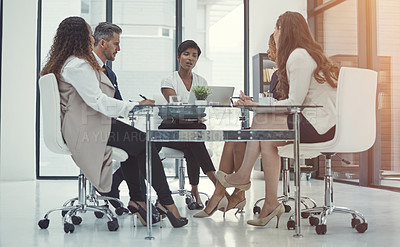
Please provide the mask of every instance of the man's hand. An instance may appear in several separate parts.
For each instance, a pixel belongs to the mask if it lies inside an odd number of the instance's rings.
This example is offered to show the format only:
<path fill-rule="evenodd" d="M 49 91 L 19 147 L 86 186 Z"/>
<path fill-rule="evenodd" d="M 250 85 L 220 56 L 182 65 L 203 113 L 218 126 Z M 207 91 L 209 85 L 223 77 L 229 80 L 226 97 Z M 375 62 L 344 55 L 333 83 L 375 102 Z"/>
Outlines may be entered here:
<path fill-rule="evenodd" d="M 154 105 L 155 104 L 155 100 L 154 100 L 146 99 L 148 100 L 143 100 L 139 102 L 139 105 Z"/>

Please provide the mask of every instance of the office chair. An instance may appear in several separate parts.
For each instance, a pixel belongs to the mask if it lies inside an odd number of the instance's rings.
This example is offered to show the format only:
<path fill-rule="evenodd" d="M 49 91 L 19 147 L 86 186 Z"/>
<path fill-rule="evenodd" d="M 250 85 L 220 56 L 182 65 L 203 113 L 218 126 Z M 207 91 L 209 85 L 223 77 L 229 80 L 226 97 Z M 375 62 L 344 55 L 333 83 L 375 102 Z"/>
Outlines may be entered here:
<path fill-rule="evenodd" d="M 178 194 L 181 196 L 185 196 L 185 201 L 189 209 L 193 210 L 196 206 L 195 202 L 195 198 L 192 196 L 191 191 L 186 190 L 185 187 L 185 170 L 186 170 L 184 158 L 184 154 L 182 151 L 167 147 L 162 147 L 162 148 L 159 153 L 160 156 L 162 160 L 165 159 L 170 158 L 175 159 L 176 174 L 178 178 L 179 182 L 179 189 L 172 192 L 172 194 Z M 200 192 L 198 193 L 204 195 L 208 198 L 207 199 L 206 204 L 209 199 L 208 193 Z M 211 158 L 212 156 L 212 151 L 208 150 Z"/>
<path fill-rule="evenodd" d="M 121 214 L 124 212 L 123 207 L 124 204 L 118 199 L 109 197 L 98 196 L 93 185 L 88 182 L 81 170 L 78 179 L 78 197 L 73 198 L 64 203 L 62 207 L 51 209 L 45 214 L 44 218 L 37 223 L 41 229 L 47 229 L 49 224 L 49 214 L 55 211 L 62 211 L 64 228 L 65 233 L 73 233 L 75 228 L 74 225 L 79 225 L 83 219 L 75 214 L 79 213 L 84 213 L 87 211 L 93 211 L 98 219 L 105 215 L 108 219 L 108 229 L 115 232 L 119 226 L 118 221 L 110 209 L 108 209 L 108 204 L 104 205 L 99 205 L 99 200 L 114 200 L 121 204 L 123 209 L 118 209 L 117 214 Z M 61 129 L 60 99 L 56 77 L 54 74 L 48 74 L 39 78 L 39 84 L 41 99 L 43 122 L 43 133 L 45 144 L 52 152 L 60 154 L 71 155 L 63 139 Z M 113 148 L 113 161 L 120 162 L 125 161 L 128 157 L 127 153 L 121 149 Z M 87 195 L 87 186 L 89 192 Z M 74 204 L 76 200 L 78 203 Z"/>
<path fill-rule="evenodd" d="M 362 152 L 367 150 L 374 144 L 376 136 L 376 101 L 377 79 L 377 72 L 365 69 L 342 67 L 339 75 L 336 102 L 336 115 L 337 119 L 335 136 L 331 141 L 319 143 L 300 144 L 300 158 L 312 158 L 321 155 L 325 155 L 325 171 L 324 182 L 325 186 L 324 195 L 324 206 L 303 210 L 301 212 L 313 214 L 309 219 L 310 224 L 314 226 L 317 234 L 325 234 L 327 231 L 327 216 L 335 212 L 352 214 L 351 226 L 356 229 L 359 233 L 363 233 L 368 229 L 368 225 L 367 221 L 361 213 L 345 207 L 338 207 L 333 204 L 333 180 L 331 166 L 331 157 L 337 153 L 347 153 Z M 293 158 L 293 143 L 279 148 L 279 155 L 283 157 Z M 287 223 L 288 229 L 294 229 L 294 222 L 292 215 Z M 319 218 L 313 216 L 320 214 Z"/>

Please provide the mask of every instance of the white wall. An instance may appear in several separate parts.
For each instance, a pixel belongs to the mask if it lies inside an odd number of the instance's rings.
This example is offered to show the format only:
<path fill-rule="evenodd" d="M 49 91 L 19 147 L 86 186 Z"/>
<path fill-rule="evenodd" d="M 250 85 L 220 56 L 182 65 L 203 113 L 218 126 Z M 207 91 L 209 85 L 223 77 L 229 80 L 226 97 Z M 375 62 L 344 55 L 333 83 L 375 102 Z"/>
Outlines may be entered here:
<path fill-rule="evenodd" d="M 0 178 L 2 180 L 30 180 L 35 178 L 35 137 L 36 99 L 36 45 L 37 1 L 27 0 L 3 0 L 3 39 L 2 43 L 1 108 Z"/>
<path fill-rule="evenodd" d="M 268 46 L 268 42 L 270 34 L 274 32 L 274 28 L 277 20 L 280 15 L 287 11 L 295 11 L 301 13 L 307 19 L 307 0 L 284 0 L 274 1 L 256 0 L 252 0 L 249 4 L 249 16 L 250 32 L 250 57 L 258 53 L 266 53 Z"/>
<path fill-rule="evenodd" d="M 251 0 L 249 4 L 249 41 L 249 45 L 250 77 L 250 91 L 248 92 L 253 92 L 253 77 L 252 73 L 253 69 L 252 64 L 252 57 L 259 53 L 266 53 L 268 46 L 269 37 L 274 31 L 275 25 L 277 20 L 280 15 L 287 11 L 295 11 L 301 13 L 307 20 L 307 0 L 283 0 L 275 1 L 255 0 Z"/>

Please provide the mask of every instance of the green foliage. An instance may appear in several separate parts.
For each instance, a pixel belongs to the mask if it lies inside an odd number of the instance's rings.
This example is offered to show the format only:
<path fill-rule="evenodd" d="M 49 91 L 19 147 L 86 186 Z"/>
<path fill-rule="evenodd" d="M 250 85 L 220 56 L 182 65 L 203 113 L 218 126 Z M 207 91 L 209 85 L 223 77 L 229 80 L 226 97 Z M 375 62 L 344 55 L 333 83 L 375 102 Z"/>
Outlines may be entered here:
<path fill-rule="evenodd" d="M 193 88 L 193 93 L 194 93 L 197 100 L 205 100 L 211 93 L 211 89 L 205 86 L 197 86 Z"/>

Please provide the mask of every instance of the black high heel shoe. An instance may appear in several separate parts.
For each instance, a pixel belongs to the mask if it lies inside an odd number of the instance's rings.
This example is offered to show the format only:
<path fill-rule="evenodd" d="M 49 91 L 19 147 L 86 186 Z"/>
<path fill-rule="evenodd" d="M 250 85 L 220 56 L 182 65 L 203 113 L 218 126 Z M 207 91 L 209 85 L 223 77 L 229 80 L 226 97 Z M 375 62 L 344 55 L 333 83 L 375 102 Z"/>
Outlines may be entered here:
<path fill-rule="evenodd" d="M 161 216 L 167 216 L 168 219 L 173 227 L 178 228 L 183 226 L 187 224 L 188 223 L 188 219 L 184 217 L 178 218 L 175 217 L 171 211 L 169 211 L 167 207 L 163 205 L 162 205 L 158 202 L 157 204 L 156 202 L 156 207 Z"/>
<path fill-rule="evenodd" d="M 133 207 L 135 206 L 129 205 L 128 206 L 129 211 L 133 214 L 136 214 L 143 226 L 147 226 L 147 213 L 145 209 L 138 203 L 135 200 L 134 203 L 139 207 L 137 208 Z M 157 209 L 152 204 L 152 222 L 153 224 L 159 222 L 160 220 L 160 214 L 159 214 Z"/>

